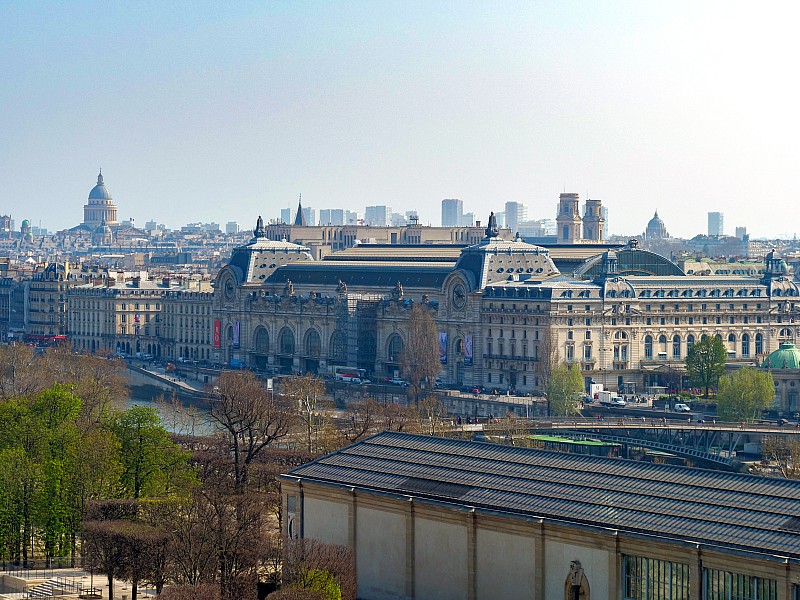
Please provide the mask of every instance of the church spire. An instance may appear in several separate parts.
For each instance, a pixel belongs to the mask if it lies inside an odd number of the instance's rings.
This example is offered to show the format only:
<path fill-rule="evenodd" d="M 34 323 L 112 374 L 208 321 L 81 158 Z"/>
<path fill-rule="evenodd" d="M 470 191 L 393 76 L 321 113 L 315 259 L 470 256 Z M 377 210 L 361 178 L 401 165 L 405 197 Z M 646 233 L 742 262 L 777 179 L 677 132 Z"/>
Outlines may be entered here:
<path fill-rule="evenodd" d="M 296 217 L 294 222 L 294 226 L 307 226 L 308 224 L 305 218 L 305 215 L 302 208 L 302 193 L 300 195 L 298 203 L 298 207 Z"/>

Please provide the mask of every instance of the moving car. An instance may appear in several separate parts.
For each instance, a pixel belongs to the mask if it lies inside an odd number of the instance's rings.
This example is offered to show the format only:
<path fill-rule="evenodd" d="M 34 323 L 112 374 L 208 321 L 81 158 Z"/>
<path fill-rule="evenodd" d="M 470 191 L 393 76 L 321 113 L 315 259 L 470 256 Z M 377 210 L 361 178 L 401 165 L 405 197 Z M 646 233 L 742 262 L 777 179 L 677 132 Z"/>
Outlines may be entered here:
<path fill-rule="evenodd" d="M 691 409 L 687 404 L 683 403 L 676 403 L 672 409 L 676 412 L 689 412 L 692 410 Z"/>

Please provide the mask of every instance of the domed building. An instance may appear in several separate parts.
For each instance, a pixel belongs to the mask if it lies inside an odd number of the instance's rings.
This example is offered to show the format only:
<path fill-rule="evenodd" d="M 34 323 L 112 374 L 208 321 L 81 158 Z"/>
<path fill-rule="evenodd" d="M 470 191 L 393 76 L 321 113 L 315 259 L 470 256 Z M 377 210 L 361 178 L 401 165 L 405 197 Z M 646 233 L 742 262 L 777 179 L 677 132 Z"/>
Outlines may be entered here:
<path fill-rule="evenodd" d="M 800 404 L 798 400 L 798 392 L 800 392 L 800 350 L 792 341 L 782 342 L 779 348 L 768 355 L 762 363 L 762 368 L 770 370 L 775 384 L 775 397 L 773 405 L 783 416 L 792 416 L 800 410 Z"/>
<path fill-rule="evenodd" d="M 24 219 L 21 224 L 21 228 L 20 231 L 21 235 L 21 239 L 25 242 L 33 242 L 33 234 L 32 234 L 30 221 L 28 219 Z"/>
<path fill-rule="evenodd" d="M 105 225 L 111 227 L 118 226 L 117 215 L 117 208 L 113 201 L 111 194 L 105 184 L 101 170 L 97 179 L 97 183 L 90 192 L 88 198 L 88 202 L 84 207 L 84 218 L 83 225 L 91 231 L 95 231 L 98 226 Z"/>
<path fill-rule="evenodd" d="M 657 209 L 652 219 L 649 221 L 645 231 L 645 239 L 648 240 L 664 239 L 669 237 L 666 227 L 662 219 L 658 215 Z"/>

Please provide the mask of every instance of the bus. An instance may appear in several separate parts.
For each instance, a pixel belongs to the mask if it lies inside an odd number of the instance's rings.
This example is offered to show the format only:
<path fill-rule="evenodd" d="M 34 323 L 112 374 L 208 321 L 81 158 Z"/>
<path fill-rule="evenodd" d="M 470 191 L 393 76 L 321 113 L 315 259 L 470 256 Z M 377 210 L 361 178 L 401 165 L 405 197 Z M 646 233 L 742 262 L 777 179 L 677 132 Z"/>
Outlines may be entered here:
<path fill-rule="evenodd" d="M 368 381 L 366 374 L 366 370 L 353 367 L 338 367 L 334 367 L 334 378 L 339 381 L 354 383 L 360 383 Z"/>

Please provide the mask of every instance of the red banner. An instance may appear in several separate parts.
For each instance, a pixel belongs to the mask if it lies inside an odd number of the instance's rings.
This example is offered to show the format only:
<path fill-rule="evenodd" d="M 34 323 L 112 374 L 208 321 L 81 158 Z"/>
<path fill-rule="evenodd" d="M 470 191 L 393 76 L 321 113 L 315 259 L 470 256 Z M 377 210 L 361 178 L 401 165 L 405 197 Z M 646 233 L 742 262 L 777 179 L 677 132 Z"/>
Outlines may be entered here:
<path fill-rule="evenodd" d="M 220 320 L 214 320 L 213 337 L 213 345 L 214 349 L 221 349 L 221 324 Z"/>

